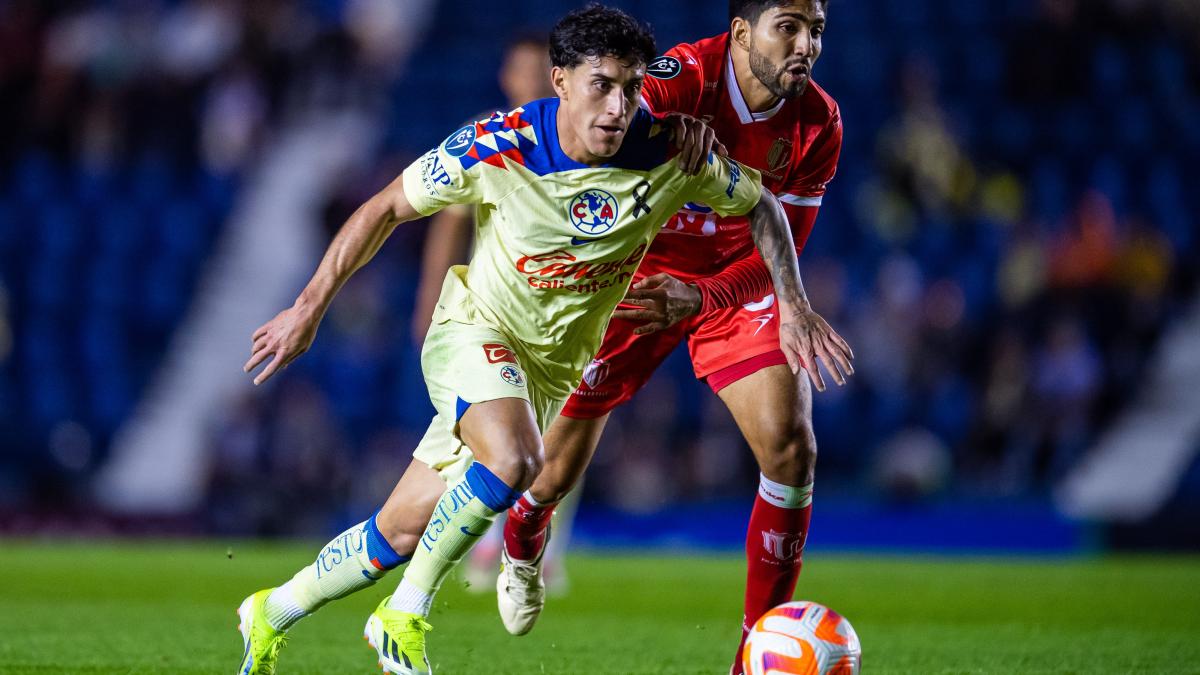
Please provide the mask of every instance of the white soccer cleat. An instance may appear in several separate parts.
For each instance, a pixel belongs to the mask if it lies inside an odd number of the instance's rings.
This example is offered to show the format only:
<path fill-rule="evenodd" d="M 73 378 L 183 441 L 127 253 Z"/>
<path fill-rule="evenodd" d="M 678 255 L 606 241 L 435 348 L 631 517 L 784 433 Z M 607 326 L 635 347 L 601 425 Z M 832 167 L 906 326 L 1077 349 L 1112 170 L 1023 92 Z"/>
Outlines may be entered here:
<path fill-rule="evenodd" d="M 542 567 L 546 546 L 543 544 L 542 550 L 532 562 L 514 561 L 502 547 L 500 572 L 496 582 L 499 614 L 506 629 L 511 635 L 524 635 L 532 629 L 545 604 L 545 586 L 542 576 Z"/>

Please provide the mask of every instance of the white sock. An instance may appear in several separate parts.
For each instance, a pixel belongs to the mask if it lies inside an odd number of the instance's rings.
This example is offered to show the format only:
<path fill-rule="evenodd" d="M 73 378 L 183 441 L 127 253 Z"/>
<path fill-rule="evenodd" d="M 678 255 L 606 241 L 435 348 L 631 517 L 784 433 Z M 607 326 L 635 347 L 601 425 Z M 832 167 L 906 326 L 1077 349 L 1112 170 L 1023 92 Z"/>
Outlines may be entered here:
<path fill-rule="evenodd" d="M 396 590 L 387 603 L 389 609 L 426 616 L 429 614 L 433 599 L 432 595 L 426 592 L 406 579 L 402 579 Z"/>
<path fill-rule="evenodd" d="M 773 481 L 760 473 L 759 495 L 767 502 L 782 508 L 803 508 L 812 503 L 814 483 L 809 483 L 803 486 L 789 486 Z"/>
<path fill-rule="evenodd" d="M 275 589 L 268 597 L 264 605 L 267 620 L 269 624 L 277 630 L 287 630 L 300 619 L 310 614 L 296 602 L 295 595 L 295 580 L 290 580 L 283 585 Z"/>

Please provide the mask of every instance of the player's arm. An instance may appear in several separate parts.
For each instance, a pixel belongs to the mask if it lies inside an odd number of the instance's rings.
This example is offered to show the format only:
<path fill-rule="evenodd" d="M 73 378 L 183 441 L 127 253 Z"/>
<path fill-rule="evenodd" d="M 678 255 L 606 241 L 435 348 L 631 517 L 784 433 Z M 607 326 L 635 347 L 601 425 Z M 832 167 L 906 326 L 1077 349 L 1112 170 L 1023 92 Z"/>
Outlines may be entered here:
<path fill-rule="evenodd" d="M 737 307 L 761 300 L 774 291 L 771 273 L 756 248 L 745 257 L 735 261 L 715 275 L 685 283 L 667 273 L 659 273 L 643 279 L 632 285 L 625 302 L 647 308 L 647 312 L 632 310 L 620 310 L 614 315 L 619 318 L 648 321 L 633 332 L 641 334 L 663 330 L 688 317 L 730 307 Z M 782 202 L 799 256 L 815 221 L 818 209 L 814 206 L 799 206 Z"/>
<path fill-rule="evenodd" d="M 327 250 L 315 274 L 292 306 L 255 331 L 252 336 L 252 355 L 243 368 L 247 373 L 274 356 L 254 380 L 255 385 L 261 384 L 308 349 L 315 338 L 318 326 L 335 295 L 355 271 L 371 260 L 398 224 L 433 214 L 452 204 L 467 204 L 482 201 L 483 185 L 464 170 L 457 159 L 474 140 L 474 128 L 467 126 L 455 133 L 444 144 L 420 157 L 389 185 L 358 208 L 342 227 Z"/>
<path fill-rule="evenodd" d="M 762 185 L 759 172 L 731 160 L 710 156 L 703 171 L 691 181 L 692 194 L 723 216 L 745 213 L 749 217 L 752 239 L 771 275 L 780 312 L 780 345 L 794 373 L 804 368 L 819 391 L 825 390 L 824 381 L 815 362 L 821 360 L 839 385 L 845 383 L 843 373 L 853 373 L 848 361 L 854 357 L 847 343 L 813 310 L 805 294 L 799 273 L 795 246 L 788 220 L 778 199 Z"/>
<path fill-rule="evenodd" d="M 648 65 L 647 72 L 641 91 L 641 103 L 644 108 L 670 125 L 678 152 L 677 159 L 681 171 L 693 176 L 700 171 L 702 161 L 712 150 L 725 157 L 729 153 L 716 138 L 715 132 L 705 123 L 698 119 L 703 88 L 704 73 L 691 45 L 681 44 L 671 49 Z"/>
<path fill-rule="evenodd" d="M 318 268 L 293 305 L 252 333 L 252 355 L 244 367 L 245 372 L 251 371 L 273 355 L 272 360 L 254 380 L 255 385 L 261 384 L 309 349 L 316 335 L 318 326 L 334 297 L 354 272 L 371 260 L 398 224 L 421 217 L 406 196 L 402 177 L 398 178 L 358 208 L 340 229 L 329 246 Z"/>
<path fill-rule="evenodd" d="M 795 168 L 793 176 L 777 195 L 786 213 L 796 247 L 797 257 L 801 253 L 813 229 L 827 185 L 836 172 L 843 136 L 839 109 L 835 106 L 821 133 Z M 702 298 L 700 312 L 741 305 L 761 299 L 771 292 L 772 282 L 770 272 L 759 256 L 752 255 L 734 263 L 717 275 L 694 282 Z"/>
<path fill-rule="evenodd" d="M 845 375 L 854 374 L 850 361 L 854 355 L 847 342 L 831 328 L 827 322 L 813 310 L 805 292 L 799 272 L 795 246 L 786 216 L 778 199 L 765 188 L 761 188 L 762 196 L 755 208 L 749 213 L 750 227 L 755 244 L 772 277 L 780 316 L 780 339 L 781 347 L 794 373 L 804 368 L 818 391 L 825 391 L 825 384 L 816 362 L 820 361 L 839 386 L 845 384 Z"/>

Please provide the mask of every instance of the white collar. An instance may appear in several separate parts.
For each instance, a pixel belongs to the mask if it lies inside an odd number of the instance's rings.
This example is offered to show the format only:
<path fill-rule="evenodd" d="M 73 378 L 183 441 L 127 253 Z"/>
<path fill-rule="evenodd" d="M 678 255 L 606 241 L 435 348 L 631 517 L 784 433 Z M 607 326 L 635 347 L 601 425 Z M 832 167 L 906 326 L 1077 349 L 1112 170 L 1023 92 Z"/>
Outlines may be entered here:
<path fill-rule="evenodd" d="M 777 104 L 769 110 L 752 113 L 746 103 L 737 80 L 731 53 L 727 51 L 725 75 L 732 105 L 737 113 L 742 124 L 748 124 L 769 119 L 779 112 L 786 103 L 786 99 L 781 97 Z"/>

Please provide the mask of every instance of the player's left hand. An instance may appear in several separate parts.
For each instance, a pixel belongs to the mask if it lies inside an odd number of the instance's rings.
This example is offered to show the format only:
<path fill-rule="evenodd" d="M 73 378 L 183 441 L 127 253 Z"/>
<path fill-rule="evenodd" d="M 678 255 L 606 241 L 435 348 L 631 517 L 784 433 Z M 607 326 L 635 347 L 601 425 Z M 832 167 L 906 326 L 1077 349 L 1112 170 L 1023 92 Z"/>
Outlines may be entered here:
<path fill-rule="evenodd" d="M 816 312 L 810 309 L 788 316 L 781 316 L 780 346 L 794 375 L 803 367 L 818 392 L 824 392 L 827 386 L 817 364 L 818 359 L 839 386 L 844 386 L 847 376 L 853 375 L 854 371 L 851 361 L 855 356 L 848 343 L 830 327 L 828 323 Z"/>
<path fill-rule="evenodd" d="M 635 329 L 634 333 L 640 335 L 663 330 L 683 319 L 698 313 L 701 307 L 701 296 L 699 290 L 665 273 L 659 273 L 643 279 L 632 286 L 625 296 L 624 303 L 636 305 L 641 309 L 617 309 L 614 313 L 613 317 L 636 321 L 646 321 L 646 324 Z"/>
<path fill-rule="evenodd" d="M 715 132 L 708 124 L 694 117 L 680 113 L 671 113 L 664 118 L 672 127 L 676 147 L 680 150 L 677 159 L 680 170 L 689 175 L 696 175 L 711 151 L 724 157 L 728 157 L 728 150 L 717 140 Z"/>

